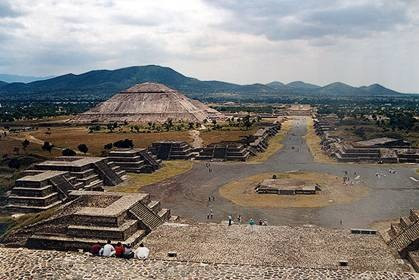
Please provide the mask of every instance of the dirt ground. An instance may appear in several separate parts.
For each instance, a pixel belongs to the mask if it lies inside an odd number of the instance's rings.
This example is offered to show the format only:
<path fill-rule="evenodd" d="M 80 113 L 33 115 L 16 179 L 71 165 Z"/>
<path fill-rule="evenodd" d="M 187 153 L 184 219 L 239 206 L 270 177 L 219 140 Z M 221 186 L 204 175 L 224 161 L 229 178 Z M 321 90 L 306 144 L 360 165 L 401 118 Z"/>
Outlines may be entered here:
<path fill-rule="evenodd" d="M 105 144 L 116 142 L 116 141 L 126 139 L 132 139 L 134 143 L 135 147 L 144 148 L 150 146 L 152 142 L 160 140 L 167 140 L 167 139 L 192 142 L 192 138 L 188 133 L 182 132 L 172 132 L 150 133 L 133 133 L 129 132 L 123 133 L 116 132 L 112 133 L 102 132 L 97 132 L 89 133 L 87 128 L 83 127 L 60 127 L 56 128 L 52 128 L 48 131 L 45 127 L 33 132 L 19 134 L 20 137 L 24 137 L 31 134 L 34 137 L 43 141 L 48 141 L 60 148 L 70 148 L 77 151 L 77 146 L 82 143 L 86 144 L 89 148 L 88 155 L 99 156 Z"/>
<path fill-rule="evenodd" d="M 255 133 L 257 129 L 253 128 L 254 129 L 244 130 L 217 130 L 205 131 L 201 131 L 200 136 L 201 137 L 203 141 L 203 145 L 205 146 L 212 143 L 217 143 L 223 141 L 237 141 L 241 139 L 242 137 L 251 135 Z"/>
<path fill-rule="evenodd" d="M 142 173 L 140 174 L 132 173 L 128 173 L 128 179 L 121 184 L 115 187 L 108 189 L 108 191 L 123 192 L 139 192 L 144 186 L 160 182 L 173 177 L 184 173 L 190 170 L 193 165 L 192 161 L 177 160 L 175 161 L 166 161 L 163 163 L 163 167 L 153 173 L 149 174 Z"/>
<path fill-rule="evenodd" d="M 323 207 L 334 204 L 350 203 L 367 195 L 368 191 L 367 187 L 361 184 L 347 185 L 343 184 L 343 178 L 323 173 L 307 172 L 271 173 L 259 174 L 226 184 L 219 189 L 220 195 L 238 205 L 247 207 L 270 208 L 309 207 Z M 302 181 L 307 185 L 319 184 L 321 189 L 316 195 L 288 195 L 266 194 L 259 194 L 255 192 L 255 187 L 265 179 L 270 179 L 274 174 L 279 178 L 298 180 Z"/>

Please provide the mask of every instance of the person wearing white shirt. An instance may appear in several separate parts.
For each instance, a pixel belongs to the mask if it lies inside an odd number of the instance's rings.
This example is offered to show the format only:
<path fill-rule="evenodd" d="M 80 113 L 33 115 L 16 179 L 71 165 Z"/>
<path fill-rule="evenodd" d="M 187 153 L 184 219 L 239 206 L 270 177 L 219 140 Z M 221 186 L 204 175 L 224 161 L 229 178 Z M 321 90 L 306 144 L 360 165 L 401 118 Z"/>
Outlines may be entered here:
<path fill-rule="evenodd" d="M 111 241 L 109 239 L 107 242 L 101 250 L 100 249 L 99 255 L 102 256 L 106 257 L 110 257 L 115 255 L 115 250 L 114 246 L 111 245 Z"/>
<path fill-rule="evenodd" d="M 150 250 L 147 247 L 146 248 L 142 242 L 136 250 L 135 249 L 135 254 L 136 258 L 141 259 L 147 259 L 149 255 Z"/>

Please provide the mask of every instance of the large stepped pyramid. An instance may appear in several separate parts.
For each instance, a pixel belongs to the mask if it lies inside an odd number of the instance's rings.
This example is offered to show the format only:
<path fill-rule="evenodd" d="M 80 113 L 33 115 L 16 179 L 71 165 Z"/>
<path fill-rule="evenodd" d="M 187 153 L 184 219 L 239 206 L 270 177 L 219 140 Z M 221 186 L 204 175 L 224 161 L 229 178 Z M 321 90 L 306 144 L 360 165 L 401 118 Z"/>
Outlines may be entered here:
<path fill-rule="evenodd" d="M 136 122 L 140 123 L 155 122 L 164 122 L 170 119 L 174 121 L 203 122 L 206 119 L 219 119 L 224 117 L 221 113 L 196 100 L 192 100 L 179 92 L 161 84 L 155 83 L 142 83 L 127 89 L 115 95 L 108 100 L 102 103 L 86 112 L 79 115 L 72 120 L 72 122 L 84 123 L 97 122 Z"/>
<path fill-rule="evenodd" d="M 160 225 L 168 221 L 172 217 L 169 209 L 161 208 L 160 202 L 151 200 L 149 194 L 141 193 L 130 194 L 111 192 L 79 191 L 71 191 L 72 202 L 56 212 L 67 212 L 71 214 L 64 218 L 60 216 L 51 219 L 42 226 L 34 227 L 34 233 L 27 239 L 26 246 L 31 248 L 48 249 L 68 250 L 89 249 L 92 244 L 99 242 L 104 244 L 108 240 L 115 242 L 120 242 L 134 246 L 145 236 Z"/>

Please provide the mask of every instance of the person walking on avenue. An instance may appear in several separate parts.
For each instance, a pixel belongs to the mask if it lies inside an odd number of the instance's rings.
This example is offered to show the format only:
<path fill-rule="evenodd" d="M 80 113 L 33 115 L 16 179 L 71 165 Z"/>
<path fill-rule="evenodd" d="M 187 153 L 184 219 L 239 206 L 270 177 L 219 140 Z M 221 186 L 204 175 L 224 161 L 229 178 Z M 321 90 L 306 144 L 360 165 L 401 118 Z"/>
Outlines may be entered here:
<path fill-rule="evenodd" d="M 255 223 L 252 217 L 251 219 L 250 217 L 249 224 L 251 228 L 252 231 L 253 229 L 253 225 L 254 227 Z"/>
<path fill-rule="evenodd" d="M 231 226 L 232 224 L 232 217 L 230 214 L 228 217 L 228 225 Z"/>

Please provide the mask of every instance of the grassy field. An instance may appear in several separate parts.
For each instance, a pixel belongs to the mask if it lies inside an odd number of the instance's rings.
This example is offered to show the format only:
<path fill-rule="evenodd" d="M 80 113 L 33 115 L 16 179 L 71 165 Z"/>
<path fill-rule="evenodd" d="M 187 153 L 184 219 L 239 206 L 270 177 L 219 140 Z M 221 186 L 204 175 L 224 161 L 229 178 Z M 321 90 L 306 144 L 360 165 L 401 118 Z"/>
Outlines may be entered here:
<path fill-rule="evenodd" d="M 336 163 L 336 161 L 328 156 L 321 148 L 321 143 L 320 145 L 321 140 L 320 138 L 315 132 L 313 125 L 313 119 L 309 117 L 307 124 L 307 133 L 305 137 L 304 137 L 311 153 L 313 155 L 314 159 L 316 162 L 327 163 Z"/>
<path fill-rule="evenodd" d="M 236 204 L 245 207 L 268 208 L 275 208 L 308 207 L 312 208 L 323 207 L 334 204 L 350 203 L 363 197 L 368 194 L 368 188 L 360 184 L 348 186 L 344 185 L 341 178 L 324 173 L 304 172 L 280 173 L 274 173 L 263 173 L 245 178 L 238 181 L 231 182 L 221 187 L 219 191 L 222 196 Z M 266 194 L 257 194 L 254 189 L 261 182 L 265 179 L 270 179 L 275 174 L 279 180 L 280 178 L 289 179 L 296 179 L 304 181 L 305 185 L 310 185 L 319 184 L 321 189 L 320 193 L 313 195 L 288 195 Z"/>
<path fill-rule="evenodd" d="M 157 183 L 186 172 L 190 170 L 193 165 L 193 161 L 179 160 L 174 161 L 165 161 L 162 168 L 153 173 L 149 174 L 141 174 L 129 173 L 129 179 L 123 183 L 109 190 L 111 191 L 126 192 L 139 192 L 142 187 L 148 185 Z"/>
<path fill-rule="evenodd" d="M 60 127 L 56 128 L 52 128 L 49 131 L 43 127 L 37 131 L 28 133 L 32 136 L 43 141 L 48 141 L 60 148 L 70 148 L 77 151 L 77 146 L 82 143 L 87 145 L 89 149 L 88 154 L 96 156 L 100 155 L 104 145 L 110 143 L 125 139 L 129 139 L 133 140 L 135 147 L 145 148 L 151 145 L 152 142 L 160 140 L 178 140 L 190 142 L 193 140 L 188 133 L 182 132 L 171 132 L 149 133 L 135 133 L 127 132 L 123 133 L 115 132 L 111 133 L 103 132 L 97 132 L 89 133 L 88 129 L 84 127 Z M 23 137 L 26 135 L 24 134 L 19 135 Z"/>
<path fill-rule="evenodd" d="M 30 143 L 26 150 L 23 150 L 22 145 L 22 141 L 24 140 L 18 140 L 7 137 L 8 138 L 4 138 L 0 139 L 0 156 L 2 156 L 6 154 L 10 155 L 14 154 L 14 149 L 15 147 L 19 148 L 19 153 L 22 154 L 33 154 L 48 158 L 53 157 L 60 155 L 61 155 L 61 152 L 57 150 L 54 150 L 50 153 L 41 149 L 41 145 L 33 143 Z"/>
<path fill-rule="evenodd" d="M 201 131 L 200 136 L 201 137 L 203 141 L 203 145 L 205 146 L 212 143 L 217 143 L 223 141 L 237 141 L 241 139 L 242 137 L 251 135 L 255 133 L 257 129 L 258 128 L 251 128 L 253 129 L 245 130 L 217 130 L 205 131 Z"/>
<path fill-rule="evenodd" d="M 267 160 L 278 151 L 283 147 L 283 146 L 282 142 L 284 137 L 289 131 L 293 126 L 293 120 L 289 120 L 282 123 L 281 129 L 278 134 L 273 137 L 269 140 L 269 144 L 267 149 L 262 153 L 260 153 L 255 156 L 250 158 L 247 162 L 248 163 L 261 163 Z"/>

